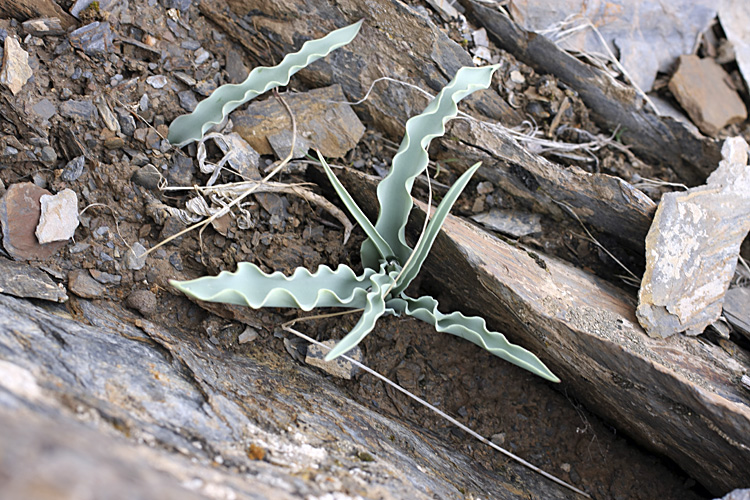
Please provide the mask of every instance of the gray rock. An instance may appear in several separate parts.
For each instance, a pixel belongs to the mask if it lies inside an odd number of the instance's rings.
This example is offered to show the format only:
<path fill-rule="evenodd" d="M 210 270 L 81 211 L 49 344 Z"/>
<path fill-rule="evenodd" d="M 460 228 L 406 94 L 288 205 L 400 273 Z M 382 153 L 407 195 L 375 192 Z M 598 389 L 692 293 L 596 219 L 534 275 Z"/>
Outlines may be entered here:
<path fill-rule="evenodd" d="M 722 500 L 750 500 L 750 489 L 736 489 L 719 499 Z"/>
<path fill-rule="evenodd" d="M 150 190 L 157 190 L 162 176 L 158 169 L 153 164 L 147 164 L 134 172 L 131 177 L 131 181 Z"/>
<path fill-rule="evenodd" d="M 35 233 L 39 242 L 43 244 L 55 241 L 66 241 L 72 238 L 79 223 L 79 217 L 76 193 L 70 189 L 66 189 L 53 196 L 45 195 L 40 197 L 41 209 L 40 219 Z"/>
<path fill-rule="evenodd" d="M 663 196 L 646 239 L 646 269 L 639 292 L 638 319 L 649 335 L 667 337 L 678 332 L 685 332 L 689 335 L 698 335 L 719 317 L 725 294 L 736 267 L 740 245 L 750 229 L 750 168 L 747 164 L 748 156 L 748 145 L 741 137 L 727 139 L 722 149 L 722 160 L 717 168 L 709 177 L 706 184 L 680 193 L 668 193 Z"/>
<path fill-rule="evenodd" d="M 184 12 L 191 6 L 193 0 L 162 0 L 161 2 L 166 9 L 175 8 Z"/>
<path fill-rule="evenodd" d="M 125 264 L 128 269 L 133 270 L 139 270 L 144 267 L 147 259 L 146 248 L 139 242 L 135 242 L 130 249 L 126 252 L 125 259 Z"/>
<path fill-rule="evenodd" d="M 208 346 L 204 332 L 157 326 L 147 319 L 134 322 L 133 313 L 102 301 L 79 300 L 82 321 L 47 311 L 27 301 L 0 295 L 0 461 L 4 498 L 39 498 L 39 491 L 55 491 L 55 498 L 158 498 L 164 500 L 214 498 L 273 500 L 366 498 L 456 498 L 456 484 L 466 485 L 466 496 L 504 500 L 518 497 L 519 483 L 536 498 L 555 500 L 573 497 L 558 486 L 513 463 L 503 464 L 508 474 L 496 474 L 464 454 L 441 433 L 427 435 L 407 419 L 390 417 L 352 400 L 343 389 L 271 348 L 261 356 L 248 356 L 232 347 Z M 368 450 L 377 460 L 364 463 L 352 450 Z"/>
<path fill-rule="evenodd" d="M 331 349 L 326 349 L 314 344 L 307 347 L 305 362 L 311 366 L 315 366 L 332 375 L 339 378 L 350 380 L 358 373 L 359 367 L 341 357 L 329 362 L 325 361 L 324 358 Z M 359 362 L 363 362 L 363 356 L 360 348 L 357 346 L 345 355 Z M 334 340 L 329 340 L 322 343 L 332 349 L 338 342 Z"/>
<path fill-rule="evenodd" d="M 48 99 L 44 98 L 32 106 L 31 111 L 36 115 L 43 120 L 48 120 L 57 113 L 57 109 L 55 105 Z"/>
<path fill-rule="evenodd" d="M 123 134 L 129 137 L 132 137 L 136 129 L 135 119 L 130 113 L 125 110 L 121 108 L 116 108 L 115 111 L 117 112 L 120 128 Z"/>
<path fill-rule="evenodd" d="M 102 298 L 107 289 L 104 286 L 92 278 L 89 272 L 85 270 L 74 270 L 68 274 L 68 287 L 71 293 L 72 293 L 79 297 L 97 299 Z"/>
<path fill-rule="evenodd" d="M 80 19 L 80 14 L 90 6 L 95 0 L 76 0 L 72 7 L 71 6 L 70 13 L 76 18 Z M 101 11 L 102 10 L 107 10 L 114 5 L 121 2 L 118 0 L 96 0 L 97 2 L 96 8 Z"/>
<path fill-rule="evenodd" d="M 43 162 L 48 164 L 52 164 L 56 163 L 57 159 L 57 155 L 54 149 L 50 146 L 44 146 L 41 150 L 40 154 L 40 158 Z"/>
<path fill-rule="evenodd" d="M 2 67 L 0 71 L 0 82 L 8 87 L 14 95 L 18 93 L 26 82 L 33 76 L 33 72 L 28 63 L 29 55 L 21 47 L 18 41 L 13 36 L 6 36 L 4 43 L 4 55 Z"/>
<path fill-rule="evenodd" d="M 169 168 L 167 176 L 171 184 L 179 186 L 190 186 L 196 169 L 193 164 L 193 159 L 182 154 L 176 154 L 172 156 L 172 164 Z"/>
<path fill-rule="evenodd" d="M 86 121 L 93 125 L 95 125 L 99 115 L 95 105 L 89 100 L 76 100 L 70 99 L 60 104 L 60 114 L 64 117 L 76 120 Z"/>
<path fill-rule="evenodd" d="M 250 70 L 243 62 L 245 58 L 243 54 L 231 48 L 226 51 L 226 65 L 225 69 L 230 83 L 236 83 L 234 84 L 242 83 L 247 77 Z"/>
<path fill-rule="evenodd" d="M 143 316 L 148 317 L 152 316 L 157 310 L 157 298 L 155 294 L 148 290 L 137 290 L 128 295 L 126 300 L 126 304 L 129 308 L 134 309 L 141 313 Z"/>
<path fill-rule="evenodd" d="M 100 271 L 96 269 L 90 269 L 89 271 L 92 277 L 93 278 L 100 283 L 105 284 L 118 284 L 122 281 L 122 276 Z"/>
<path fill-rule="evenodd" d="M 31 19 L 22 23 L 22 27 L 24 32 L 33 36 L 41 37 L 44 36 L 59 36 L 65 34 L 65 30 L 62 27 L 60 19 L 56 17 L 45 17 L 41 18 Z"/>
<path fill-rule="evenodd" d="M 238 340 L 238 344 L 243 344 L 252 342 L 259 337 L 258 331 L 248 325 L 243 332 L 239 335 Z"/>
<path fill-rule="evenodd" d="M 96 21 L 77 29 L 69 34 L 69 38 L 70 44 L 74 47 L 81 50 L 86 54 L 90 56 L 102 55 L 107 53 L 113 48 L 113 38 L 111 28 L 108 22 L 101 22 Z"/>
<path fill-rule="evenodd" d="M 154 75 L 147 77 L 146 82 L 151 86 L 156 89 L 160 89 L 166 86 L 168 82 L 167 78 L 163 75 Z"/>
<path fill-rule="evenodd" d="M 472 216 L 471 218 L 477 222 L 492 230 L 518 238 L 525 235 L 542 233 L 541 218 L 540 214 L 509 210 L 493 209 L 488 212 Z"/>
<path fill-rule="evenodd" d="M 66 182 L 74 182 L 83 174 L 85 165 L 85 157 L 82 155 L 75 158 L 66 164 L 61 175 L 61 179 Z"/>
<path fill-rule="evenodd" d="M 0 257 L 0 292 L 18 297 L 40 299 L 55 302 L 65 302 L 68 298 L 64 288 L 56 283 L 44 272 L 37 268 L 24 263 L 14 262 Z"/>
<path fill-rule="evenodd" d="M 178 96 L 181 107 L 187 111 L 192 112 L 197 107 L 198 103 L 197 99 L 193 91 L 189 90 L 186 90 L 178 92 Z"/>

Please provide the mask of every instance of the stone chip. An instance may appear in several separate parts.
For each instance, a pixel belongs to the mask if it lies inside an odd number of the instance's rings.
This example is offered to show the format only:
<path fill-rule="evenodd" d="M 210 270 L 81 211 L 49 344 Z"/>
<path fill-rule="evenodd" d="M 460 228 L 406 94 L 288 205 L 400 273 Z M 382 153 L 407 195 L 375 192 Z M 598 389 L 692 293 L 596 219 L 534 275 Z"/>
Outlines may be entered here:
<path fill-rule="evenodd" d="M 8 87 L 14 95 L 18 93 L 26 82 L 33 76 L 33 72 L 28 63 L 29 56 L 27 52 L 22 49 L 18 41 L 11 36 L 6 36 L 4 43 L 4 56 L 2 68 L 0 71 L 0 82 Z"/>
<path fill-rule="evenodd" d="M 79 224 L 79 216 L 76 193 L 70 189 L 66 189 L 53 196 L 49 195 L 44 195 L 40 197 L 41 209 L 40 219 L 36 229 L 35 233 L 39 242 L 43 244 L 58 241 L 66 241 L 73 237 L 75 231 Z"/>
<path fill-rule="evenodd" d="M 750 229 L 750 168 L 748 164 L 748 145 L 741 137 L 726 139 L 722 149 L 722 160 L 717 169 L 706 179 L 708 184 L 677 193 L 668 193 L 663 196 L 646 239 L 646 270 L 642 280 L 636 314 L 640 323 L 650 336 L 667 337 L 675 333 L 684 332 L 689 335 L 697 335 L 720 316 L 725 295 L 736 267 L 741 243 Z"/>

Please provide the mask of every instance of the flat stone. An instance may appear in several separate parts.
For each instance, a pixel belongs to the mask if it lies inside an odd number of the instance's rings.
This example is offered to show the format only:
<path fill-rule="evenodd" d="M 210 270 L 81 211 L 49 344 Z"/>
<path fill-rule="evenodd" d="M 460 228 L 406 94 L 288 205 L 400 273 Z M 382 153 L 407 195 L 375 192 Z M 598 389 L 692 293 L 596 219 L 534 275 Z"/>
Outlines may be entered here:
<path fill-rule="evenodd" d="M 491 209 L 490 211 L 470 217 L 489 229 L 518 238 L 525 235 L 542 233 L 541 218 L 540 214 L 516 211 L 512 210 Z"/>
<path fill-rule="evenodd" d="M 113 38 L 111 28 L 108 22 L 101 22 L 96 21 L 77 29 L 69 34 L 69 39 L 70 43 L 73 47 L 83 51 L 86 55 L 95 56 L 108 53 L 113 47 Z"/>
<path fill-rule="evenodd" d="M 64 117 L 79 121 L 86 121 L 93 125 L 97 121 L 99 116 L 96 106 L 89 100 L 75 100 L 71 99 L 61 103 L 59 108 L 60 114 Z"/>
<path fill-rule="evenodd" d="M 48 99 L 44 98 L 32 106 L 31 111 L 36 115 L 43 120 L 48 120 L 57 113 L 57 109 L 55 105 Z"/>
<path fill-rule="evenodd" d="M 92 278 L 88 271 L 82 269 L 78 269 L 69 273 L 68 278 L 68 289 L 78 297 L 94 299 L 102 298 L 107 289 L 104 286 Z"/>
<path fill-rule="evenodd" d="M 7 192 L 0 201 L 0 226 L 2 226 L 2 242 L 5 249 L 14 260 L 44 260 L 52 256 L 64 246 L 66 242 L 53 242 L 45 244 L 40 244 L 35 235 L 35 229 L 39 222 L 41 211 L 40 197 L 44 195 L 51 195 L 50 192 L 37 186 L 30 182 L 14 184 L 8 187 Z"/>
<path fill-rule="evenodd" d="M 729 76 L 712 58 L 702 59 L 694 55 L 682 55 L 679 60 L 679 66 L 669 83 L 669 89 L 699 129 L 704 133 L 710 136 L 716 136 L 720 130 L 728 125 L 744 121 L 747 117 L 746 107 L 736 91 L 728 86 Z"/>
<path fill-rule="evenodd" d="M 326 349 L 314 344 L 308 346 L 305 361 L 309 365 L 317 367 L 334 376 L 340 378 L 350 380 L 358 373 L 359 367 L 341 357 L 327 363 L 324 359 L 330 349 Z M 359 362 L 363 362 L 363 356 L 360 348 L 356 346 L 345 355 Z M 332 349 L 338 342 L 334 340 L 321 342 Z"/>
<path fill-rule="evenodd" d="M 41 37 L 42 36 L 59 36 L 65 34 L 65 31 L 62 26 L 59 18 L 55 17 L 45 17 L 41 18 L 31 19 L 22 23 L 22 27 L 24 32 L 33 36 Z"/>
<path fill-rule="evenodd" d="M 340 158 L 357 145 L 365 130 L 359 119 L 348 104 L 334 104 L 328 101 L 340 102 L 347 101 L 339 84 L 298 94 L 287 94 L 284 98 L 294 114 L 297 124 L 297 140 L 306 139 L 313 148 L 318 148 L 325 157 Z M 267 138 L 286 130 L 291 130 L 289 115 L 283 106 L 275 99 L 268 99 L 261 102 L 254 102 L 245 110 L 233 113 L 234 132 L 238 133 L 256 151 L 262 155 L 275 153 Z"/>
<path fill-rule="evenodd" d="M 96 269 L 89 269 L 92 278 L 102 284 L 118 284 L 122 281 L 122 276 L 100 271 Z"/>
<path fill-rule="evenodd" d="M 43 162 L 48 164 L 52 164 L 56 163 L 57 159 L 57 154 L 55 150 L 50 146 L 44 146 L 40 152 L 40 158 Z"/>
<path fill-rule="evenodd" d="M 18 93 L 26 82 L 33 76 L 33 72 L 28 63 L 29 54 L 22 49 L 18 41 L 11 36 L 6 36 L 4 43 L 4 56 L 2 68 L 0 71 L 0 82 L 8 87 L 14 95 Z"/>
<path fill-rule="evenodd" d="M 0 257 L 0 292 L 22 298 L 33 298 L 56 302 L 65 302 L 68 298 L 64 288 L 56 283 L 42 270 L 24 263 L 16 262 Z"/>
<path fill-rule="evenodd" d="M 722 160 L 705 185 L 684 192 L 664 194 L 658 207 L 651 227 L 646 238 L 646 268 L 639 293 L 639 303 L 636 313 L 639 321 L 649 335 L 667 337 L 680 331 L 695 336 L 720 317 L 724 297 L 735 270 L 741 244 L 750 229 L 750 168 L 747 164 L 748 156 L 748 145 L 742 138 L 736 137 L 725 140 L 722 150 Z"/>
<path fill-rule="evenodd" d="M 68 182 L 74 182 L 83 174 L 85 165 L 85 158 L 82 154 L 81 156 L 76 157 L 67 163 L 63 170 L 61 174 L 61 180 Z"/>
<path fill-rule="evenodd" d="M 40 219 L 35 233 L 39 242 L 43 244 L 58 241 L 66 241 L 72 238 L 79 223 L 79 217 L 76 193 L 70 189 L 65 189 L 55 195 L 44 195 L 40 197 L 41 209 Z"/>

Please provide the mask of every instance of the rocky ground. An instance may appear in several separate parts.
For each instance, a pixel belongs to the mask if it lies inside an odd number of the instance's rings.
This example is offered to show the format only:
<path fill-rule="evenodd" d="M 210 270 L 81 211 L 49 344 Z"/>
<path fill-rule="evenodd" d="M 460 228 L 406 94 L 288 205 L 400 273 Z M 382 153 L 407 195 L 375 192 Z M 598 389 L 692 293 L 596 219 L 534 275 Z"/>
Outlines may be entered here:
<path fill-rule="evenodd" d="M 328 207 L 289 193 L 271 193 L 250 197 L 239 213 L 178 237 L 141 259 L 140 254 L 183 230 L 193 213 L 178 213 L 194 195 L 177 187 L 206 186 L 214 173 L 201 170 L 196 144 L 177 150 L 166 140 L 169 124 L 222 84 L 243 81 L 252 65 L 243 48 L 187 0 L 131 0 L 120 2 L 95 2 L 79 13 L 75 32 L 58 31 L 53 25 L 0 18 L 0 38 L 5 41 L 2 58 L 19 68 L 0 89 L 0 222 L 3 231 L 0 252 L 0 292 L 37 301 L 61 302 L 71 318 L 86 318 L 89 301 L 120 303 L 151 324 L 184 330 L 189 338 L 233 356 L 263 357 L 269 350 L 285 371 L 303 369 L 306 345 L 278 328 L 298 313 L 276 309 L 246 312 L 243 323 L 206 311 L 175 292 L 168 282 L 234 269 L 238 262 L 249 261 L 270 272 L 344 263 L 360 269 L 356 256 L 364 235 L 356 228 L 345 243 L 342 224 Z M 527 460 L 603 498 L 707 498 L 707 493 L 674 465 L 636 446 L 582 406 L 562 388 L 558 392 L 531 375 L 453 337 L 438 335 L 424 324 L 404 319 L 387 319 L 361 344 L 365 363 Z M 502 62 L 495 85 L 517 115 L 517 126 L 537 126 L 553 139 L 582 143 L 601 134 L 578 95 L 550 75 L 540 75 L 502 51 L 481 45 L 422 5 L 414 5 L 443 26 L 449 36 L 489 62 Z M 295 108 L 300 140 L 329 141 L 331 150 L 323 153 L 343 164 L 376 176 L 385 174 L 398 145 L 369 125 L 367 116 L 348 106 L 327 122 L 314 122 L 322 99 L 344 100 L 339 90 L 325 96 L 283 94 Z M 436 438 L 470 457 L 481 468 L 504 475 L 508 460 L 367 374 L 344 381 L 317 370 L 313 372 L 366 408 L 423 430 L 425 440 Z M 233 126 L 260 154 L 215 178 L 217 184 L 256 178 L 289 150 L 287 115 L 272 95 L 232 118 Z M 502 232 L 616 282 L 622 270 L 578 229 L 546 231 L 553 221 L 525 218 Z M 628 151 L 612 145 L 582 152 L 551 151 L 545 154 L 556 162 L 620 176 L 631 182 L 647 178 L 676 181 L 671 171 L 634 160 Z M 453 211 L 492 228 L 498 217 L 494 210 L 514 207 L 491 181 L 476 179 Z M 274 181 L 299 184 L 339 205 L 312 162 L 298 157 Z M 300 329 L 319 339 L 338 338 L 354 324 L 354 317 L 300 323 Z M 437 194 L 455 178 L 450 156 L 438 153 L 434 179 Z M 636 275 L 643 273 L 643 262 L 628 248 L 609 247 Z M 207 141 L 206 162 L 217 163 L 223 155 L 218 146 Z M 721 128 L 718 135 L 750 134 L 743 123 Z M 657 202 L 666 185 L 648 184 L 643 190 Z M 287 93 L 310 90 L 293 80 Z M 135 438 L 113 427 L 113 435 L 125 441 Z M 152 447 L 170 449 L 174 444 L 155 439 Z M 218 462 L 215 469 L 225 473 L 231 465 Z M 310 139 L 323 128 L 330 137 Z M 255 459 L 268 461 L 259 450 Z"/>

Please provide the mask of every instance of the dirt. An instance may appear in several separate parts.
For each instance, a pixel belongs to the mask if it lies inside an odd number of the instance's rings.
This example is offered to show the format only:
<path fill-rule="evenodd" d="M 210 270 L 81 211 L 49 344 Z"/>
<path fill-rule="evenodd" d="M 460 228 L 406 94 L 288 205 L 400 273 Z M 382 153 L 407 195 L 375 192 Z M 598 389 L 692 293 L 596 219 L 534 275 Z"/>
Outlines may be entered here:
<path fill-rule="evenodd" d="M 201 235 L 195 230 L 154 251 L 143 269 L 133 270 L 125 266 L 125 255 L 136 241 L 149 248 L 185 227 L 165 215 L 164 206 L 183 207 L 187 196 L 181 192 L 162 192 L 132 182 L 133 174 L 150 162 L 172 185 L 204 184 L 208 176 L 197 172 L 194 146 L 178 152 L 163 141 L 168 123 L 184 112 L 177 93 L 188 88 L 172 75 L 181 71 L 210 89 L 228 81 L 226 53 L 242 49 L 198 14 L 195 6 L 177 15 L 153 1 L 133 0 L 112 14 L 87 11 L 88 18 L 108 19 L 116 36 L 104 54 L 90 55 L 71 47 L 65 37 L 25 38 L 17 21 L 0 20 L 0 32 L 21 37 L 35 77 L 14 97 L 4 86 L 0 92 L 0 179 L 5 186 L 29 180 L 56 193 L 68 187 L 78 194 L 81 224 L 69 246 L 48 261 L 36 263 L 63 284 L 71 273 L 86 268 L 119 276 L 119 283 L 106 285 L 104 299 L 125 302 L 154 321 L 206 332 L 205 340 L 247 352 L 236 340 L 245 327 L 194 308 L 168 285 L 169 279 L 186 279 L 234 268 L 239 261 L 256 262 L 263 270 L 289 273 L 300 265 L 314 271 L 319 265 L 345 263 L 360 270 L 357 254 L 363 236 L 359 230 L 343 245 L 341 227 L 327 214 L 297 197 L 272 195 L 262 204 L 253 198 L 245 208 L 252 227 L 242 231 L 233 219 L 224 235 L 209 227 Z M 631 499 L 686 499 L 707 497 L 695 482 L 669 463 L 636 446 L 567 395 L 564 382 L 557 392 L 539 379 L 460 339 L 438 334 L 429 326 L 410 319 L 386 318 L 362 344 L 367 364 L 506 448 L 567 481 L 587 489 L 600 498 Z M 576 95 L 549 76 L 536 74 L 506 54 L 498 54 L 504 65 L 498 81 L 506 99 L 517 104 L 520 116 L 530 116 L 551 137 L 577 142 L 584 134 L 599 134 Z M 425 435 L 445 437 L 487 468 L 505 475 L 507 459 L 370 376 L 362 375 L 355 380 L 337 382 L 363 403 L 392 416 L 418 423 Z M 566 239 L 527 238 L 525 242 L 611 277 L 615 265 L 576 229 Z M 607 147 L 584 159 L 551 155 L 552 160 L 618 175 L 632 181 L 634 175 L 672 180 L 665 171 L 634 162 L 626 152 Z M 58 111 L 67 99 L 93 102 L 102 98 L 119 119 L 121 132 L 110 131 L 101 121 L 56 114 L 45 120 L 34 108 L 46 98 Z M 370 130 L 357 148 L 341 162 L 374 174 L 384 174 L 395 151 L 394 145 Z M 264 310 L 248 313 L 260 335 L 251 350 L 284 350 L 284 344 L 273 334 L 281 323 L 297 316 L 295 311 Z M 480 188 L 475 180 L 459 202 L 456 213 L 466 215 L 501 205 L 502 193 Z M 301 323 L 298 328 L 320 339 L 339 338 L 356 322 L 355 316 Z M 275 179 L 281 182 L 310 182 L 318 177 L 300 167 Z M 73 181 L 66 180 L 64 166 L 82 154 L 86 159 L 83 173 Z M 159 89 L 146 82 L 147 76 L 170 75 L 169 84 Z M 56 161 L 40 161 L 43 147 L 50 146 L 58 153 Z M 194 65 L 198 45 L 212 54 L 203 64 Z M 448 163 L 438 181 L 447 184 L 453 181 Z M 565 100 L 568 104 L 554 131 L 550 127 Z M 328 188 L 319 185 L 314 189 L 338 204 Z M 509 84 L 513 72 L 519 72 L 525 82 Z M 75 315 L 76 297 L 68 305 Z M 136 130 L 126 130 L 125 123 L 135 124 Z M 229 173 L 223 182 L 238 180 Z M 123 41 L 136 40 L 144 47 Z"/>

